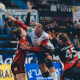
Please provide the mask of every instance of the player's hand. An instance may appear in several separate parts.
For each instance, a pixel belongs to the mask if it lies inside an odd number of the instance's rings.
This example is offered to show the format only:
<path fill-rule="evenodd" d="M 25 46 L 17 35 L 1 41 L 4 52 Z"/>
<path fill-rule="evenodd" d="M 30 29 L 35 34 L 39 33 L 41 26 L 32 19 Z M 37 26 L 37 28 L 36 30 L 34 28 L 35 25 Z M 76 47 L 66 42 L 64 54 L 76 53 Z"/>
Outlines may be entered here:
<path fill-rule="evenodd" d="M 31 48 L 25 45 L 22 45 L 18 47 L 22 48 L 20 49 L 27 50 L 25 49 L 29 50 Z"/>
<path fill-rule="evenodd" d="M 27 3 L 29 9 L 32 9 L 33 5 L 30 5 L 30 1 L 25 2 Z"/>
<path fill-rule="evenodd" d="M 36 46 L 40 46 L 41 42 L 40 44 L 40 41 L 37 40 L 36 42 Z"/>
<path fill-rule="evenodd" d="M 11 20 L 15 21 L 16 19 L 9 15 L 6 15 L 6 17 L 11 19 Z"/>

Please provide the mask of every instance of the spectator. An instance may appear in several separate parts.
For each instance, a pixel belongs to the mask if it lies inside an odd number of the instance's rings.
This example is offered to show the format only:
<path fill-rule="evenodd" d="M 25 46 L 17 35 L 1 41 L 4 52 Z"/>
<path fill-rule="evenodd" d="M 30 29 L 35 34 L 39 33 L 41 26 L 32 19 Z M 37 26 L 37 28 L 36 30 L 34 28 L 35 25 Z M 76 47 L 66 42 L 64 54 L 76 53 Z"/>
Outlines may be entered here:
<path fill-rule="evenodd" d="M 78 24 L 77 33 L 77 34 L 80 39 L 80 24 Z"/>
<path fill-rule="evenodd" d="M 42 1 L 43 0 L 36 0 L 35 2 L 37 7 L 33 6 L 32 10 L 33 9 L 37 9 L 38 11 L 38 8 L 42 8 L 42 4 L 43 6 Z"/>
<path fill-rule="evenodd" d="M 54 28 L 56 24 L 56 20 L 50 24 L 50 30 L 52 31 Z M 54 19 L 55 18 L 52 18 L 52 22 Z"/>
<path fill-rule="evenodd" d="M 55 30 L 53 29 L 51 33 L 52 38 L 56 38 Z"/>
<path fill-rule="evenodd" d="M 70 26 L 68 22 L 67 25 L 67 30 L 65 31 L 69 36 L 70 32 Z"/>
<path fill-rule="evenodd" d="M 71 35 L 72 36 L 76 34 L 76 28 L 75 30 L 74 25 L 70 26 L 69 25 L 67 29 L 68 31 L 68 35 Z"/>
<path fill-rule="evenodd" d="M 50 9 L 50 6 L 43 3 L 47 2 L 45 0 L 42 4 L 42 0 L 36 0 L 36 2 L 37 8 L 48 9 Z"/>
<path fill-rule="evenodd" d="M 57 36 L 59 32 L 59 26 L 57 22 L 54 28 L 56 35 Z"/>
<path fill-rule="evenodd" d="M 74 21 L 74 34 L 78 33 L 77 32 L 77 25 L 78 27 L 77 21 Z"/>
<path fill-rule="evenodd" d="M 18 28 L 20 26 L 17 26 L 13 21 L 14 28 Z M 17 16 L 14 18 L 18 20 L 18 16 Z"/>
<path fill-rule="evenodd" d="M 73 41 L 76 49 L 79 50 L 79 46 L 78 48 L 79 44 L 79 42 L 78 35 L 75 35 L 75 39 L 74 37 Z"/>
<path fill-rule="evenodd" d="M 67 24 L 67 32 L 68 30 L 67 34 L 69 35 L 73 35 L 74 25 L 73 21 L 74 19 L 72 17 L 71 22 L 70 20 Z"/>
<path fill-rule="evenodd" d="M 10 31 L 13 30 L 15 30 L 14 23 L 11 19 L 7 18 L 5 20 L 5 25 L 4 29 L 6 30 L 6 34 L 9 35 L 10 35 Z"/>
<path fill-rule="evenodd" d="M 78 25 L 77 22 L 78 21 L 74 21 L 74 27 L 76 30 Z"/>
<path fill-rule="evenodd" d="M 53 19 L 50 20 L 52 21 L 47 21 L 47 18 L 44 18 L 43 21 L 39 21 L 42 22 L 43 26 L 45 26 L 46 29 L 46 25 L 47 25 L 54 22 L 55 21 L 54 17 Z"/>
<path fill-rule="evenodd" d="M 72 17 L 71 21 L 68 22 L 69 26 L 73 27 L 72 26 L 75 24 L 73 23 L 74 19 Z"/>
<path fill-rule="evenodd" d="M 50 25 L 46 25 L 44 30 L 46 33 L 49 29 L 50 31 Z"/>
<path fill-rule="evenodd" d="M 36 0 L 36 3 L 40 5 L 44 5 L 42 3 L 42 0 Z"/>
<path fill-rule="evenodd" d="M 42 0 L 42 4 L 44 5 L 48 5 L 48 2 L 46 0 Z"/>
<path fill-rule="evenodd" d="M 2 20 L 0 16 L 0 31 L 1 35 L 3 35 L 3 31 L 5 24 L 3 20 Z"/>
<path fill-rule="evenodd" d="M 78 24 L 80 25 L 80 18 Z"/>
<path fill-rule="evenodd" d="M 73 35 L 77 34 L 77 27 L 76 29 L 74 25 L 73 27 Z"/>
<path fill-rule="evenodd" d="M 10 0 L 3 0 L 3 4 L 7 7 L 6 8 L 10 7 L 8 8 L 12 8 L 12 6 L 10 2 Z"/>

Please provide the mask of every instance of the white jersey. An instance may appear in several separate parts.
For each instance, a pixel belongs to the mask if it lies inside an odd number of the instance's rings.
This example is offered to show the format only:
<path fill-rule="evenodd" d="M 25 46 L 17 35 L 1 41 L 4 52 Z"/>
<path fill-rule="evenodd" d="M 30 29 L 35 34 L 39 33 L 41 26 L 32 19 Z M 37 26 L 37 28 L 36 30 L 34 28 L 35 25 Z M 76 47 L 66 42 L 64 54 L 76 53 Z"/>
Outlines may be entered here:
<path fill-rule="evenodd" d="M 54 47 L 52 43 L 50 42 L 48 34 L 44 31 L 43 31 L 41 36 L 38 38 L 33 28 L 29 27 L 27 29 L 27 34 L 30 36 L 34 47 L 38 47 L 36 46 L 36 42 L 37 40 L 41 42 L 46 39 L 48 39 L 48 44 L 47 42 L 46 48 L 50 48 L 54 49 Z"/>

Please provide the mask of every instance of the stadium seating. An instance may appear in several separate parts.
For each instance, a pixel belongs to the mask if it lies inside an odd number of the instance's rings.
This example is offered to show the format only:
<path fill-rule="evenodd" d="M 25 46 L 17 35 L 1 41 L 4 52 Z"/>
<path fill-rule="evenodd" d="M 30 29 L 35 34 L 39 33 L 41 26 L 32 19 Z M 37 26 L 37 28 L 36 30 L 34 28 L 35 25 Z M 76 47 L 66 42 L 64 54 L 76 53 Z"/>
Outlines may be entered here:
<path fill-rule="evenodd" d="M 21 0 L 10 0 L 11 4 L 13 5 L 17 4 L 16 5 L 18 6 L 18 9 L 28 9 L 27 5 L 26 4 L 26 3 Z M 13 4 L 13 3 L 14 3 L 14 4 Z"/>
<path fill-rule="evenodd" d="M 8 36 L 10 35 L 0 35 L 0 53 L 15 53 L 16 50 L 17 40 L 13 35 Z"/>

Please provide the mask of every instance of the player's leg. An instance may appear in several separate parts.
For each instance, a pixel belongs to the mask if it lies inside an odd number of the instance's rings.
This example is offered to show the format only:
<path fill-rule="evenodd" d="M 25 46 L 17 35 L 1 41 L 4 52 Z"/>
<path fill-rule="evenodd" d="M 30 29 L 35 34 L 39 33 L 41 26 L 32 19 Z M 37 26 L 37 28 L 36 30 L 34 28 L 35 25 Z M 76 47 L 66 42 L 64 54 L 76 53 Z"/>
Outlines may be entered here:
<path fill-rule="evenodd" d="M 14 64 L 16 63 L 12 62 L 11 67 L 12 72 L 14 77 L 14 80 L 18 80 L 16 78 L 16 74 L 14 72 Z"/>
<path fill-rule="evenodd" d="M 49 72 L 47 67 L 46 66 L 45 62 L 41 63 L 38 64 L 43 77 L 47 78 L 48 76 L 49 78 Z"/>
<path fill-rule="evenodd" d="M 25 80 L 25 71 L 24 64 L 20 64 L 20 65 L 16 62 L 12 62 L 11 67 L 11 69 L 14 75 L 17 75 L 13 77 L 16 79 L 14 80 Z"/>
<path fill-rule="evenodd" d="M 17 80 L 25 80 L 25 73 L 18 73 L 20 74 L 16 74 L 16 76 Z"/>
<path fill-rule="evenodd" d="M 16 75 L 14 75 L 14 80 L 18 80 L 16 78 Z"/>
<path fill-rule="evenodd" d="M 48 77 L 49 75 L 48 68 L 46 67 L 45 60 L 45 56 L 40 54 L 36 54 L 39 67 L 43 77 Z"/>
<path fill-rule="evenodd" d="M 52 63 L 52 56 L 51 55 L 47 55 L 45 59 L 45 63 L 47 67 L 48 68 L 50 73 L 54 80 L 57 80 L 57 74 L 55 69 Z"/>

